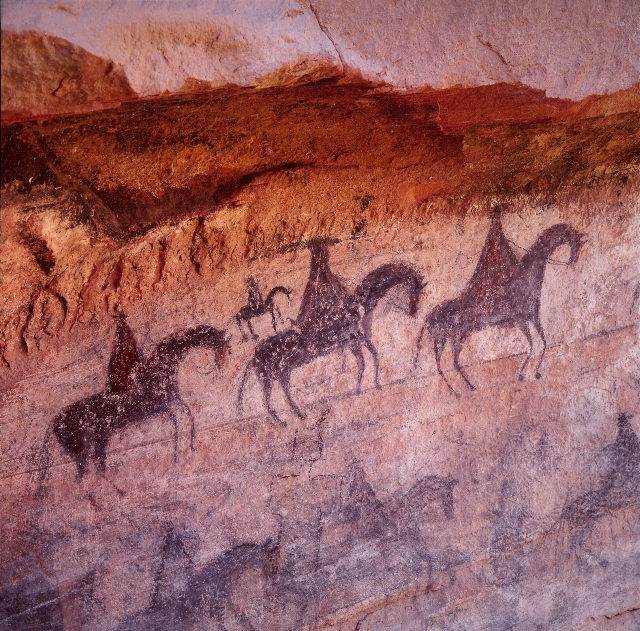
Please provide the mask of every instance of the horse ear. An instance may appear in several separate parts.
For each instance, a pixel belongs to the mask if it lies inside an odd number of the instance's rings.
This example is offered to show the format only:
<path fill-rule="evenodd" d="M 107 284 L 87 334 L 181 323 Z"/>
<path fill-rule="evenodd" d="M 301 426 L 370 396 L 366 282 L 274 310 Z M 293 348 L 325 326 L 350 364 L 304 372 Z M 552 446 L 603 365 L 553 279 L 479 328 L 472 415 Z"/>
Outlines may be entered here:
<path fill-rule="evenodd" d="M 421 283 L 420 288 L 422 291 L 429 283 L 429 281 L 425 281 L 424 283 Z"/>

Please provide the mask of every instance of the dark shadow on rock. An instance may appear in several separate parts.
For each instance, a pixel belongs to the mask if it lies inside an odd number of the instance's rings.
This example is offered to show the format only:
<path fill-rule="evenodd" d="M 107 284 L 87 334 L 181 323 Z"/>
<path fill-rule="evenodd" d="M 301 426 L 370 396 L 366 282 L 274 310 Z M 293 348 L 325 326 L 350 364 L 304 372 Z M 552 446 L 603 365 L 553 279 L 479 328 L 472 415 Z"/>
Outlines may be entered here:
<path fill-rule="evenodd" d="M 41 572 L 35 571 L 19 580 L 3 585 L 0 591 L 0 628 L 12 631 L 63 631 L 63 612 L 58 588 L 46 577 Z"/>

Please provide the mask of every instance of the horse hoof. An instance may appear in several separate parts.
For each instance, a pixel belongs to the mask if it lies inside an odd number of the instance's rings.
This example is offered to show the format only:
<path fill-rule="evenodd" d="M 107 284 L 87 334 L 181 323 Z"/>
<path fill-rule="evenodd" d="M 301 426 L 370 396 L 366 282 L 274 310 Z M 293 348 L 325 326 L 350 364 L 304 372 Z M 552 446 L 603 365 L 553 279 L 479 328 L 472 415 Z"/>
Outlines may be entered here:
<path fill-rule="evenodd" d="M 469 384 L 469 386 L 471 391 L 475 391 L 476 390 L 476 386 L 471 384 Z"/>
<path fill-rule="evenodd" d="M 537 372 L 535 376 L 537 378 L 535 379 L 540 379 L 542 377 L 541 373 Z"/>
<path fill-rule="evenodd" d="M 524 381 L 524 377 L 521 373 L 518 377 L 519 382 L 520 381 Z"/>

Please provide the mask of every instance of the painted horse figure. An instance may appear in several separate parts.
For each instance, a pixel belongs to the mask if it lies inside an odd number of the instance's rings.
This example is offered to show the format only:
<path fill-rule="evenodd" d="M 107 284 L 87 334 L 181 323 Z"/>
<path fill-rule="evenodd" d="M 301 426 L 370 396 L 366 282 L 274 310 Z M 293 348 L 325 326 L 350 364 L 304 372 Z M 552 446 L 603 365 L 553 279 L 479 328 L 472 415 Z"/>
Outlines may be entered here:
<path fill-rule="evenodd" d="M 379 387 L 378 375 L 379 361 L 378 352 L 371 340 L 371 322 L 373 311 L 381 299 L 394 286 L 405 286 L 409 293 L 407 311 L 411 316 L 415 316 L 421 291 L 424 287 L 421 276 L 409 266 L 401 264 L 390 264 L 382 266 L 369 274 L 352 294 L 348 294 L 342 285 L 319 287 L 314 286 L 318 279 L 332 281 L 332 276 L 328 267 L 328 253 L 326 243 L 312 244 L 312 269 L 299 315 L 293 328 L 279 333 L 260 342 L 256 347 L 253 357 L 245 369 L 239 390 L 238 411 L 241 411 L 243 391 L 251 370 L 255 371 L 262 388 L 265 405 L 271 417 L 278 423 L 282 423 L 271 405 L 270 399 L 274 381 L 279 383 L 289 405 L 298 417 L 305 418 L 304 414 L 292 399 L 290 392 L 290 378 L 293 370 L 308 363 L 321 356 L 349 349 L 356 359 L 358 367 L 357 392 L 360 392 L 365 366 L 362 348 L 367 348 L 374 361 L 375 385 Z M 317 273 L 317 265 L 327 269 Z"/>
<path fill-rule="evenodd" d="M 438 305 L 427 317 L 419 335 L 414 363 L 417 363 L 425 330 L 429 331 L 433 340 L 437 370 L 451 391 L 456 393 L 441 369 L 441 356 L 448 340 L 453 344 L 453 366 L 471 389 L 476 389 L 461 368 L 459 362 L 459 356 L 464 342 L 472 333 L 493 326 L 518 328 L 524 334 L 529 344 L 528 356 L 519 373 L 519 379 L 523 380 L 523 373 L 534 352 L 530 323 L 534 327 L 544 345 L 536 367 L 536 377 L 540 378 L 540 368 L 546 347 L 546 339 L 540 319 L 540 297 L 546 264 L 556 249 L 565 244 L 569 245 L 571 253 L 567 264 L 574 264 L 586 237 L 567 224 L 557 224 L 545 230 L 519 262 L 503 234 L 498 210 L 493 215 L 490 231 L 474 274 L 462 294 L 456 298 Z"/>
<path fill-rule="evenodd" d="M 235 316 L 237 325 L 242 335 L 243 342 L 247 340 L 246 334 L 242 326 L 242 322 L 245 322 L 248 329 L 254 339 L 258 339 L 258 335 L 254 331 L 251 324 L 251 319 L 259 317 L 270 311 L 274 333 L 277 333 L 276 313 L 282 322 L 282 316 L 276 303 L 274 297 L 279 293 L 285 294 L 289 300 L 291 292 L 288 288 L 281 286 L 277 286 L 272 289 L 264 301 L 254 278 L 250 277 L 247 282 L 248 288 L 248 303 L 239 310 Z"/>
<path fill-rule="evenodd" d="M 169 414 L 174 430 L 174 457 L 177 461 L 178 445 L 178 412 L 186 413 L 190 423 L 190 447 L 194 449 L 194 422 L 190 410 L 181 397 L 178 389 L 177 372 L 179 364 L 189 350 L 196 347 L 208 348 L 215 352 L 218 368 L 229 348 L 229 342 L 221 331 L 210 326 L 200 326 L 180 332 L 159 343 L 145 363 L 137 350 L 132 332 L 121 313 L 116 332 L 116 339 L 110 363 L 106 387 L 104 391 L 81 400 L 69 406 L 53 420 L 53 432 L 65 451 L 75 460 L 80 478 L 86 473 L 89 459 L 93 457 L 99 472 L 104 473 L 106 462 L 106 450 L 111 436 L 116 432 L 160 414 Z"/>

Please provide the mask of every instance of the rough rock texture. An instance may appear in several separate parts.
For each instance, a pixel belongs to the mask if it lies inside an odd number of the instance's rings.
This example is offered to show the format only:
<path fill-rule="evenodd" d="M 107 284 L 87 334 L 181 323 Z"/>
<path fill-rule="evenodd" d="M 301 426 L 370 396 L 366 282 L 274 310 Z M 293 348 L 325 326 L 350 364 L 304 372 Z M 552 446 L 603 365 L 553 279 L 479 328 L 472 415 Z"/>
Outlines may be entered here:
<path fill-rule="evenodd" d="M 87 115 L 4 126 L 0 268 L 2 334 L 0 628 L 122 630 L 520 630 L 635 629 L 640 603 L 640 383 L 638 337 L 640 305 L 640 145 L 637 89 L 573 103 L 516 84 L 398 94 L 334 80 L 294 87 L 240 88 L 136 101 Z"/>
<path fill-rule="evenodd" d="M 72 112 L 88 112 L 108 106 L 119 105 L 120 101 L 135 98 L 136 94 L 131 88 L 122 70 L 109 61 L 96 56 L 60 38 L 32 33 L 19 34 L 13 33 L 2 33 L 2 112 L 3 122 L 10 122 L 14 119 L 28 118 Z"/>
<path fill-rule="evenodd" d="M 53 103 L 49 98 L 55 87 L 41 100 L 42 89 L 57 77 L 56 86 L 67 75 L 76 77 L 77 58 L 95 55 L 122 70 L 137 96 L 224 86 L 229 84 L 267 86 L 301 83 L 339 75 L 351 80 L 355 76 L 376 84 L 384 83 L 400 90 L 479 86 L 503 82 L 519 83 L 548 92 L 548 96 L 578 100 L 593 94 L 606 94 L 629 88 L 640 80 L 639 4 L 633 0 L 583 0 L 564 4 L 549 0 L 521 0 L 517 2 L 488 0 L 430 1 L 328 0 L 174 1 L 118 0 L 64 1 L 51 5 L 37 0 L 2 0 L 3 33 L 22 34 L 20 45 L 3 46 L 3 111 L 26 118 L 44 111 L 58 114 L 65 103 L 69 112 L 85 111 L 69 98 Z M 29 73 L 5 75 L 4 65 L 14 66 L 26 58 L 36 61 Z M 54 47 L 52 37 L 65 39 L 68 52 L 53 51 Z M 42 60 L 55 57 L 56 66 L 43 66 Z M 5 104 L 5 94 L 22 94 L 17 103 L 13 96 Z"/>

